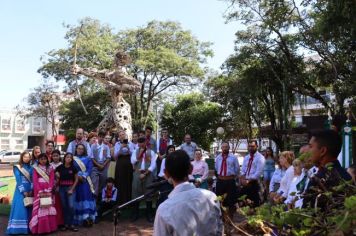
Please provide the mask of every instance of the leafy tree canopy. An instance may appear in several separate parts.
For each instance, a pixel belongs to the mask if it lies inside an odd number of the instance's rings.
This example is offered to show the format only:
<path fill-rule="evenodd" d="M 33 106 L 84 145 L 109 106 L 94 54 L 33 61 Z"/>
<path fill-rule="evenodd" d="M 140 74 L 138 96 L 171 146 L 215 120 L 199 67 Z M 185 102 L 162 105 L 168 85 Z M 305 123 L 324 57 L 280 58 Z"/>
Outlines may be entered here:
<path fill-rule="evenodd" d="M 208 150 L 216 135 L 216 129 L 220 124 L 222 113 L 221 107 L 217 104 L 206 100 L 202 94 L 198 93 L 192 93 L 190 94 L 178 96 L 176 104 L 165 104 L 162 116 L 161 126 L 168 128 L 177 145 L 184 139 L 184 135 L 187 133 L 191 134 L 193 140 L 200 146 L 206 150 Z"/>
<path fill-rule="evenodd" d="M 68 42 L 68 47 L 61 49 L 55 49 L 50 51 L 42 59 L 44 64 L 38 71 L 45 77 L 53 77 L 57 79 L 66 81 L 69 87 L 73 88 L 76 82 L 75 78 L 71 75 L 70 70 L 73 64 L 76 45 L 77 45 L 77 58 L 76 63 L 82 67 L 94 67 L 98 69 L 107 69 L 113 67 L 113 59 L 117 49 L 120 49 L 129 54 L 132 59 L 132 64 L 128 67 L 128 71 L 132 76 L 140 81 L 142 85 L 140 93 L 134 96 L 130 101 L 133 107 L 132 111 L 133 119 L 141 122 L 143 127 L 147 122 L 149 112 L 152 107 L 153 100 L 159 97 L 164 92 L 174 88 L 178 88 L 190 86 L 203 77 L 205 72 L 201 65 L 206 62 L 206 58 L 212 56 L 212 52 L 210 48 L 211 43 L 205 42 L 201 42 L 193 36 L 191 32 L 183 29 L 179 23 L 170 21 L 163 22 L 159 21 L 153 21 L 149 22 L 144 26 L 133 29 L 127 29 L 116 32 L 108 25 L 102 24 L 97 20 L 89 18 L 85 18 L 80 20 L 78 25 L 64 25 L 68 29 L 65 38 Z"/>

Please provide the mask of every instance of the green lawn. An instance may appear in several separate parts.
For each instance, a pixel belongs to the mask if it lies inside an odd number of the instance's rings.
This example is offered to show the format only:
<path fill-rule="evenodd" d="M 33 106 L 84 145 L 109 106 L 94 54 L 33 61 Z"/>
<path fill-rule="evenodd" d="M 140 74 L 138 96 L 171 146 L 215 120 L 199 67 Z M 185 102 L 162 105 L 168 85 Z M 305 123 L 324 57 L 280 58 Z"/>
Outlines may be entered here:
<path fill-rule="evenodd" d="M 0 178 L 0 182 L 7 183 L 8 185 L 0 188 L 0 194 L 7 195 L 8 195 L 10 199 L 10 203 L 11 203 L 16 185 L 16 182 L 15 177 L 2 177 L 4 178 Z M 8 205 L 0 204 L 0 215 L 5 215 L 5 216 L 9 215 L 11 209 L 11 205 Z"/>
<path fill-rule="evenodd" d="M 16 185 L 16 182 L 15 177 L 3 177 L 5 178 L 0 178 L 0 182 L 7 183 L 8 185 L 0 188 L 0 194 L 7 195 L 10 197 L 10 203 L 12 200 L 13 196 Z"/>

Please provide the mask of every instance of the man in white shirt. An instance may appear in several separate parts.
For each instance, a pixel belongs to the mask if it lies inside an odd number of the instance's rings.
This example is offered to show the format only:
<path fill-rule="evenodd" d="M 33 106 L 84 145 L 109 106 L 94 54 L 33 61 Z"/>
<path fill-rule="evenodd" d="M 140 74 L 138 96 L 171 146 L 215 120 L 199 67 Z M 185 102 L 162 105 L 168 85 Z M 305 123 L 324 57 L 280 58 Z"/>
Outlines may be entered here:
<path fill-rule="evenodd" d="M 179 149 L 181 149 L 185 151 L 189 156 L 191 161 L 195 160 L 194 159 L 194 157 L 195 151 L 197 147 L 196 143 L 192 142 L 191 136 L 190 134 L 186 134 L 184 138 L 184 143 L 182 144 L 181 145 Z"/>
<path fill-rule="evenodd" d="M 131 158 L 131 162 L 133 166 L 134 170 L 133 174 L 132 191 L 132 199 L 134 199 L 146 193 L 147 193 L 147 186 L 151 185 L 153 181 L 154 177 L 154 173 L 156 166 L 156 156 L 155 152 L 146 147 L 146 138 L 139 138 L 138 143 L 139 147 L 132 153 Z M 146 218 L 148 222 L 153 222 L 152 209 L 152 199 L 146 199 Z M 133 210 L 132 221 L 136 221 L 139 216 L 139 203 L 135 203 Z"/>
<path fill-rule="evenodd" d="M 134 152 L 133 151 L 138 148 L 138 141 L 137 143 L 138 137 L 138 133 L 136 132 L 135 131 L 132 135 L 132 139 L 130 143 L 129 141 L 129 145 L 130 151 Z"/>
<path fill-rule="evenodd" d="M 217 177 L 216 188 L 216 195 L 221 196 L 226 195 L 223 202 L 223 206 L 228 207 L 228 212 L 231 219 L 233 219 L 234 214 L 236 210 L 235 204 L 236 204 L 238 196 L 236 183 L 236 179 L 238 178 L 240 170 L 238 160 L 233 154 L 229 152 L 230 147 L 228 142 L 222 142 L 221 147 L 222 153 L 218 155 L 215 159 L 215 169 Z"/>
<path fill-rule="evenodd" d="M 214 235 L 222 235 L 222 224 L 220 206 L 215 194 L 207 190 L 197 188 L 192 184 L 188 182 L 188 176 L 191 172 L 192 168 L 188 154 L 184 150 L 179 150 L 172 153 L 166 158 L 165 169 L 165 175 L 173 181 L 174 189 L 169 195 L 168 199 L 161 204 L 157 210 L 154 225 L 154 236 L 187 235 L 205 236 Z"/>
<path fill-rule="evenodd" d="M 161 131 L 161 139 L 160 137 L 157 141 L 157 146 L 156 151 L 158 156 L 157 159 L 156 163 L 157 167 L 157 178 L 159 174 L 160 173 L 162 161 L 167 151 L 168 146 L 172 145 L 173 143 L 172 139 L 170 139 L 168 131 L 165 127 Z"/>
<path fill-rule="evenodd" d="M 95 196 L 97 197 L 101 196 L 99 192 L 105 185 L 107 177 L 108 165 L 111 159 L 110 149 L 108 145 L 104 144 L 105 131 L 99 131 L 98 138 L 98 142 L 92 145 L 91 148 L 91 153 L 90 157 L 92 158 L 93 162 L 93 168 L 91 173 L 91 177 L 95 190 Z"/>
<path fill-rule="evenodd" d="M 73 154 L 75 153 L 76 147 L 79 144 L 83 144 L 85 146 L 87 153 L 90 158 L 91 154 L 91 151 L 89 143 L 83 140 L 84 132 L 85 131 L 81 128 L 77 128 L 76 133 L 76 139 L 70 142 L 69 144 L 66 152 L 69 152 Z"/>
<path fill-rule="evenodd" d="M 259 206 L 261 198 L 260 197 L 260 180 L 263 173 L 264 167 L 265 159 L 263 155 L 257 151 L 258 145 L 256 140 L 251 140 L 248 146 L 249 150 L 249 154 L 245 156 L 242 166 L 241 170 L 241 174 L 240 181 L 242 188 L 239 194 L 241 196 L 246 195 L 249 200 L 253 201 L 254 206 Z"/>

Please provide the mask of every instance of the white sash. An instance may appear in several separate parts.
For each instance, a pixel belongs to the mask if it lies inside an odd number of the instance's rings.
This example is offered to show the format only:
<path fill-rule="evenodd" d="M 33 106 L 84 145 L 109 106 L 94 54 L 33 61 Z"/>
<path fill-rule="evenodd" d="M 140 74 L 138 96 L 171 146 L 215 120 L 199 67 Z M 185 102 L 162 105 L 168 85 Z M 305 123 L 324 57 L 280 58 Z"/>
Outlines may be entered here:
<path fill-rule="evenodd" d="M 74 161 L 76 161 L 76 162 L 80 168 L 82 172 L 86 172 L 86 167 L 84 163 L 76 156 L 74 156 Z M 94 194 L 95 192 L 95 190 L 91 179 L 89 175 L 86 178 L 90 187 L 91 192 Z"/>
<path fill-rule="evenodd" d="M 40 174 L 43 179 L 45 179 L 45 180 L 48 184 L 50 180 L 49 181 L 49 176 L 38 166 L 36 166 L 32 167 L 36 170 L 38 174 Z"/>
<path fill-rule="evenodd" d="M 18 164 L 16 165 L 15 165 L 18 169 L 26 178 L 29 182 L 32 182 L 30 174 L 26 169 L 22 167 Z"/>

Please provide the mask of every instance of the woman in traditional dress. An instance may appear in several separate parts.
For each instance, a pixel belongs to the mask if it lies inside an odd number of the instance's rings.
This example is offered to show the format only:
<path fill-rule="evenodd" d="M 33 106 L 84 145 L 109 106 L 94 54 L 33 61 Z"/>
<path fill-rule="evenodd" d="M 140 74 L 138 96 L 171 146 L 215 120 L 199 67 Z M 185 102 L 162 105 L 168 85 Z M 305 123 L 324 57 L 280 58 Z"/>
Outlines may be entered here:
<path fill-rule="evenodd" d="M 31 161 L 31 165 L 37 165 L 38 163 L 38 159 L 39 155 L 43 152 L 41 152 L 41 148 L 38 146 L 34 146 L 32 152 L 31 159 L 32 157 Z"/>
<path fill-rule="evenodd" d="M 115 183 L 119 193 L 119 197 L 118 201 L 120 205 L 127 202 L 132 199 L 131 198 L 132 187 L 133 173 L 133 167 L 131 163 L 131 154 L 127 139 L 124 139 L 120 144 L 119 150 L 117 156 L 116 155 Z"/>
<path fill-rule="evenodd" d="M 50 166 L 48 158 L 46 154 L 42 153 L 38 158 L 38 165 L 33 167 L 34 168 L 33 173 L 34 199 L 33 205 L 32 216 L 29 226 L 32 234 L 39 234 L 50 233 L 57 230 L 56 210 L 54 206 L 54 197 L 52 192 L 54 185 L 54 169 Z"/>
<path fill-rule="evenodd" d="M 195 160 L 192 162 L 191 163 L 193 167 L 192 176 L 194 178 L 196 187 L 202 188 L 204 189 L 208 189 L 207 178 L 208 178 L 209 170 L 208 164 L 203 160 L 202 159 L 202 150 L 200 149 L 196 149 L 195 152 Z"/>
<path fill-rule="evenodd" d="M 32 183 L 32 168 L 30 164 L 31 157 L 29 152 L 23 152 L 20 156 L 19 164 L 14 166 L 13 169 L 14 175 L 16 179 L 16 186 L 12 202 L 11 209 L 7 230 L 6 234 L 29 234 L 30 232 L 28 225 L 31 214 L 32 209 L 32 205 L 25 206 L 24 199 L 26 197 L 32 197 L 33 186 Z"/>
<path fill-rule="evenodd" d="M 93 165 L 92 159 L 87 156 L 87 150 L 83 144 L 77 144 L 76 148 L 74 160 L 74 165 L 78 171 L 78 184 L 76 188 L 76 195 L 74 207 L 75 207 L 74 224 L 77 225 L 92 226 L 93 222 L 94 222 L 97 215 L 96 208 L 96 204 L 94 196 L 94 187 L 90 177 L 92 171 Z"/>
<path fill-rule="evenodd" d="M 55 206 L 57 213 L 57 225 L 59 226 L 63 226 L 64 224 L 64 220 L 63 216 L 62 209 L 61 201 L 59 193 L 59 182 L 58 178 L 55 178 L 55 195 L 54 193 L 55 201 Z M 58 167 L 62 164 L 59 150 L 53 150 L 52 153 L 52 161 L 50 164 L 55 171 L 56 171 L 57 167 Z"/>

